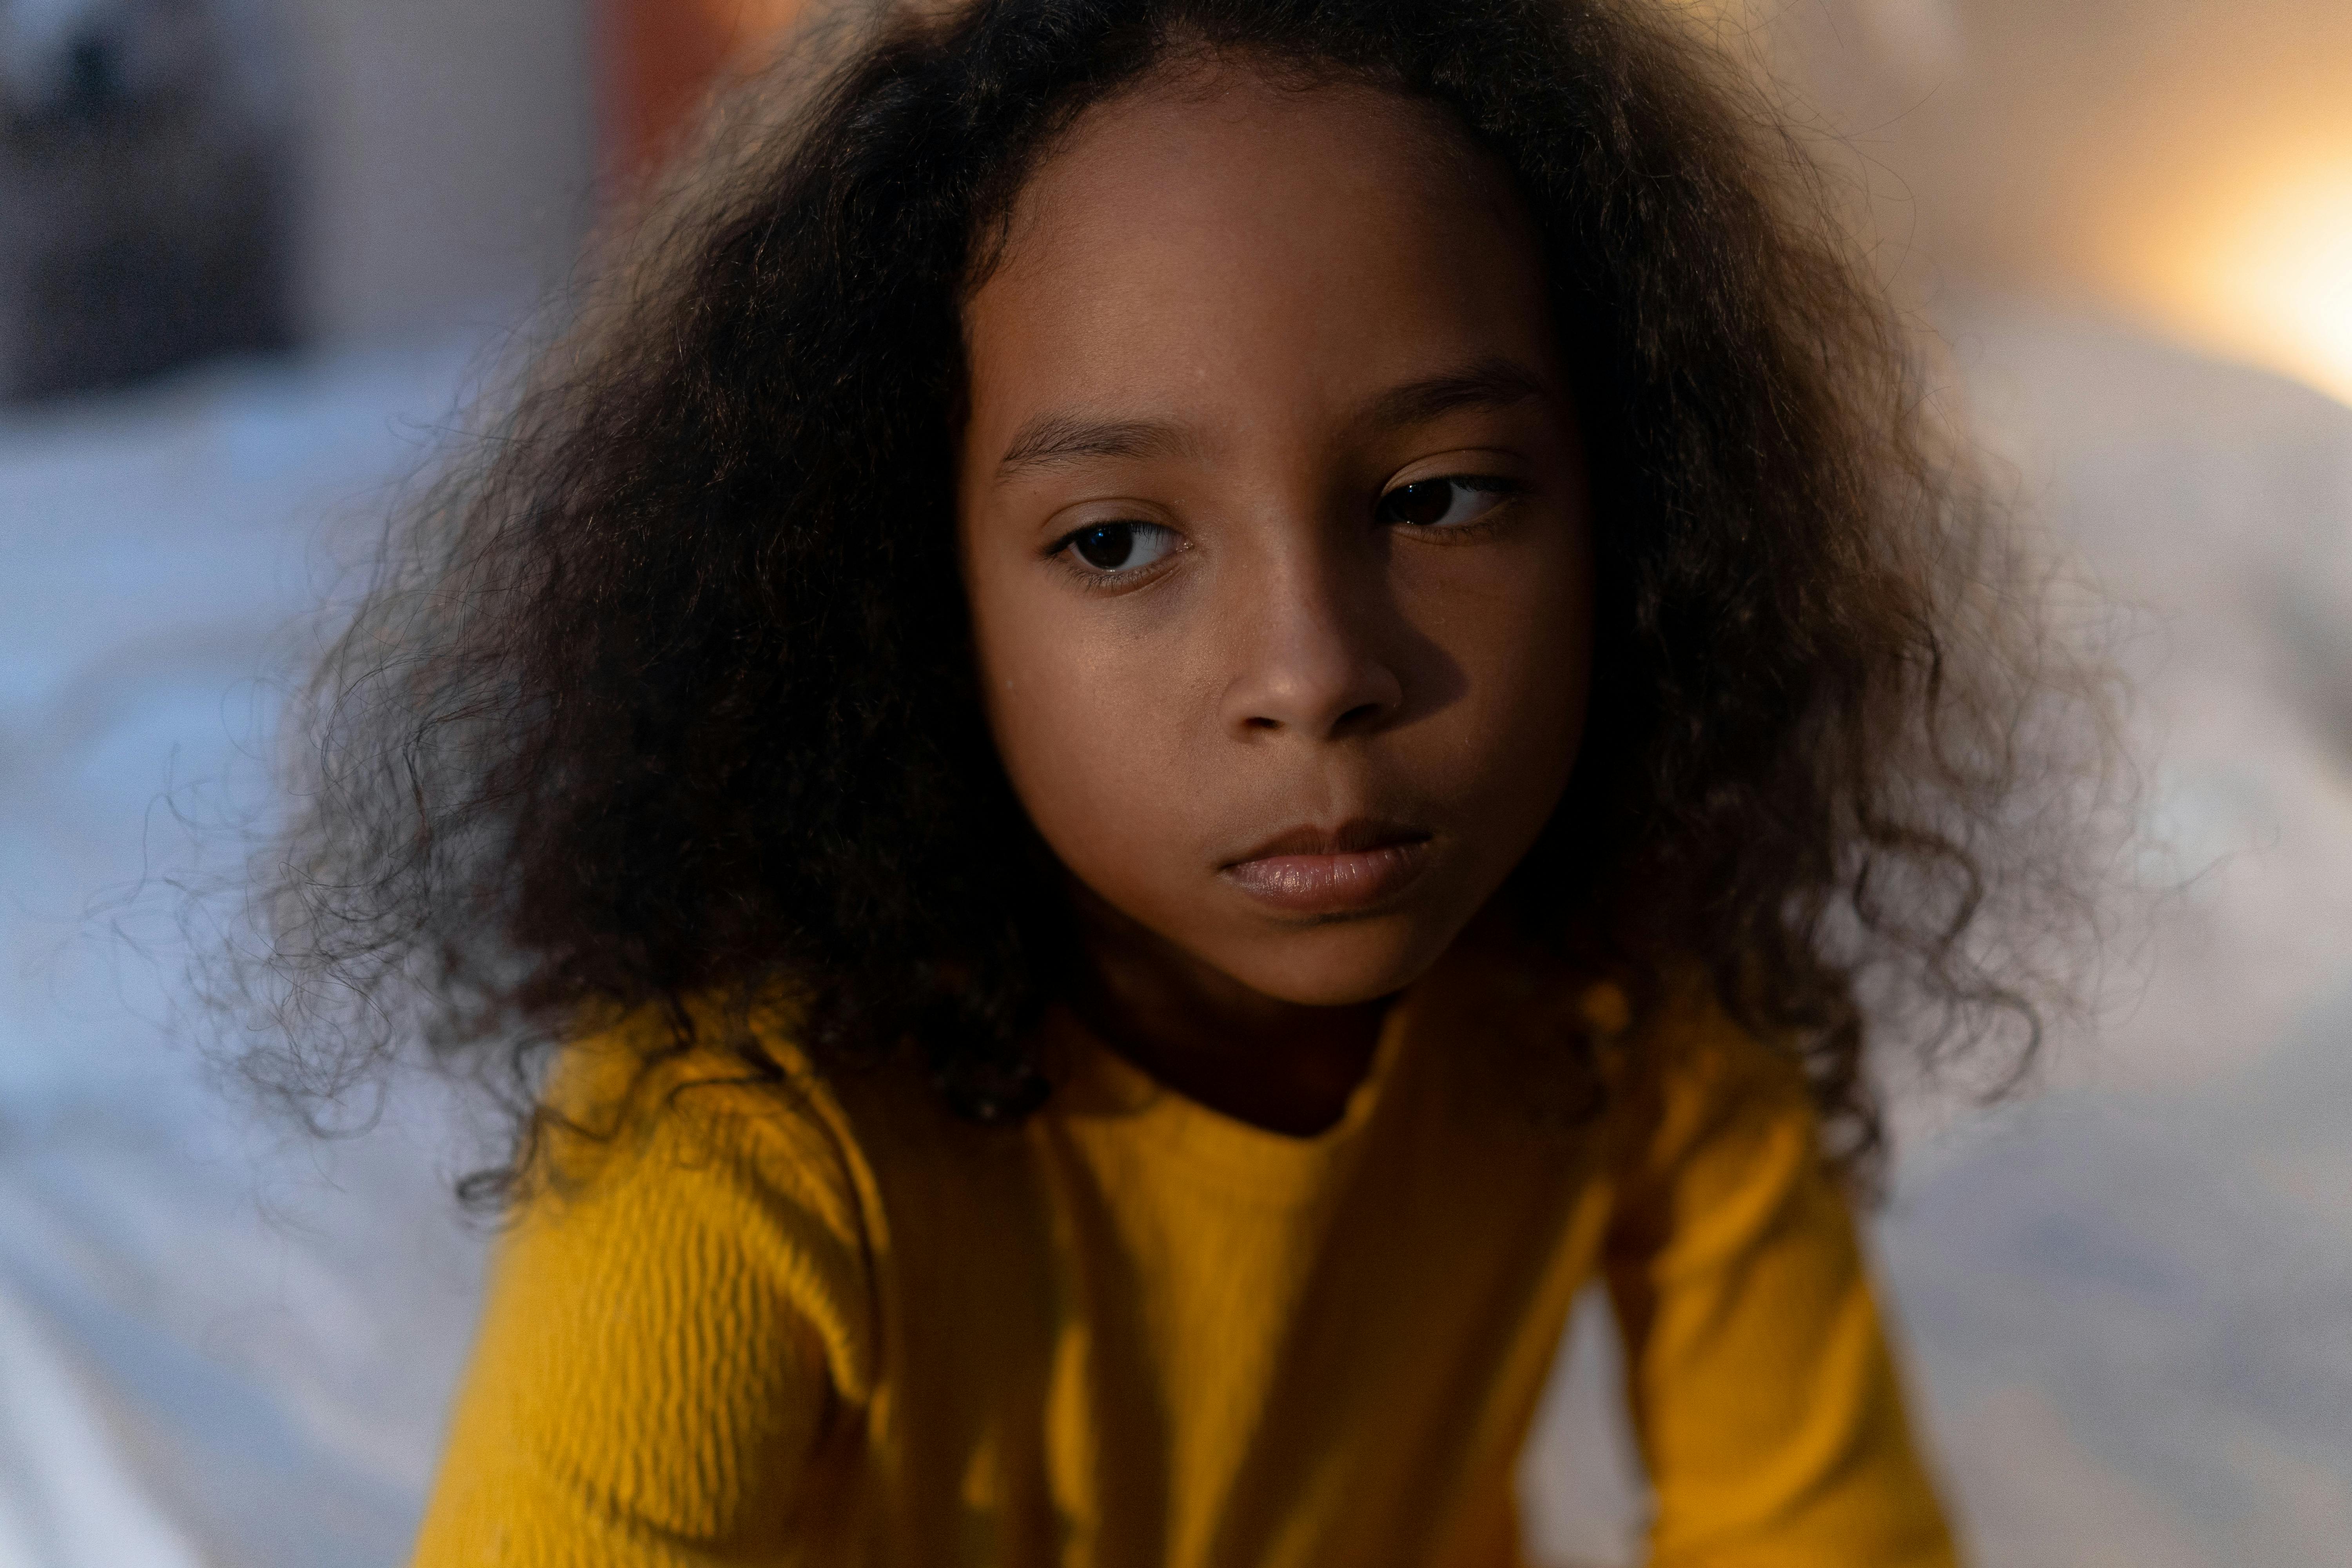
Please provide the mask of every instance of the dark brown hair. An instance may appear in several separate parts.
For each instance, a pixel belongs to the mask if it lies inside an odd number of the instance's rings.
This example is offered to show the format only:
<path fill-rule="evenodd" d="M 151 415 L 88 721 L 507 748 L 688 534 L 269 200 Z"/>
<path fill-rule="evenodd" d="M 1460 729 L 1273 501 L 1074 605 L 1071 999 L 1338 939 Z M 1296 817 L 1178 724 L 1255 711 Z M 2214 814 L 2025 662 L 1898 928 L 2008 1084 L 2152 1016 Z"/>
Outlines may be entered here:
<path fill-rule="evenodd" d="M 1747 1025 L 1800 1056 L 1843 1155 L 1873 1151 L 1880 1123 L 1864 1060 L 1866 1012 L 1944 1049 L 2007 1030 L 2013 1065 L 2039 1034 L 2018 962 L 1987 916 L 2063 894 L 2045 832 L 2066 786 L 2048 748 L 2041 641 L 2013 545 L 1923 410 L 1917 376 L 1887 307 L 1843 252 L 1805 162 L 1698 44 L 1631 0 L 980 0 L 876 22 L 813 87 L 783 68 L 646 217 L 576 322 L 398 530 L 378 581 L 310 688 L 294 820 L 266 864 L 256 1074 L 298 1096 L 336 1095 L 415 1039 L 491 1071 L 531 1140 L 536 1060 L 593 1016 L 667 1016 L 666 1049 L 690 1039 L 695 998 L 791 994 L 821 1065 L 918 1050 L 951 1104 L 982 1120 L 1018 1118 L 1045 1091 L 1026 1039 L 1070 942 L 1058 879 L 1000 772 L 977 703 L 952 535 L 951 444 L 961 381 L 960 308 L 1024 173 L 1074 118 L 1186 51 L 1236 52 L 1302 80 L 1356 79 L 1439 106 L 1516 180 L 1538 236 L 1592 458 L 1600 603 L 1591 725 L 1567 800 L 1511 886 L 1529 928 L 1642 980 L 1696 971 Z M 755 1074 L 778 1069 L 747 1029 L 727 1043 Z"/>

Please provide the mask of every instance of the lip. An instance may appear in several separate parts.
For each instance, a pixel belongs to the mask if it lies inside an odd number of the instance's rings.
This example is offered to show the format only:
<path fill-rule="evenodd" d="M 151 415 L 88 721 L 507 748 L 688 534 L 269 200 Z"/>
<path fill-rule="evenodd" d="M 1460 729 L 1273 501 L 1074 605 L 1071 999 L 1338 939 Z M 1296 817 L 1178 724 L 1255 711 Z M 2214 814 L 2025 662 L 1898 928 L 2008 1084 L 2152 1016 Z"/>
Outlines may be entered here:
<path fill-rule="evenodd" d="M 1424 871 L 1430 858 L 1430 833 L 1408 826 L 1356 818 L 1331 829 L 1301 826 L 1278 834 L 1219 868 L 1222 876 L 1255 900 L 1288 914 L 1326 915 L 1362 911 L 1392 899 Z"/>

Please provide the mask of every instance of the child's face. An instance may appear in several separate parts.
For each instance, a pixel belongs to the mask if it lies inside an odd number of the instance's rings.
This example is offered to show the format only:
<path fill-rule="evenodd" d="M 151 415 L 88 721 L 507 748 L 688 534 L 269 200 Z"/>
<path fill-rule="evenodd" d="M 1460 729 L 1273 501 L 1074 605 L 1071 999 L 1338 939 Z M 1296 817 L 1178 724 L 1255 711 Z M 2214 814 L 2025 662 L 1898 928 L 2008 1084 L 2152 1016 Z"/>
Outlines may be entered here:
<path fill-rule="evenodd" d="M 1039 171 L 1019 201 L 1003 261 L 969 303 L 971 412 L 959 462 L 961 547 L 992 729 L 1018 797 L 1064 865 L 1104 902 L 1195 959 L 1268 996 L 1313 1005 L 1362 1003 L 1406 985 L 1442 952 L 1526 853 L 1561 795 L 1576 752 L 1589 677 L 1591 595 L 1584 470 L 1535 250 L 1508 183 L 1428 110 L 1365 89 L 1279 89 L 1243 68 L 1223 66 L 1092 111 Z"/>

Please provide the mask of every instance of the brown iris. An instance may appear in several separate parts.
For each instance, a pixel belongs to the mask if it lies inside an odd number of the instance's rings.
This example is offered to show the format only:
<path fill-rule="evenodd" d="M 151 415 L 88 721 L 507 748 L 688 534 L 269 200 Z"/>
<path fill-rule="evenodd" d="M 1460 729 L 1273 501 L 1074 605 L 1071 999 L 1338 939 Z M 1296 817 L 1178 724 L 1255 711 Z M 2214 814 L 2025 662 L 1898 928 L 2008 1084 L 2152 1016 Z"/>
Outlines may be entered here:
<path fill-rule="evenodd" d="M 1427 527 L 1443 521 L 1454 505 L 1459 481 L 1450 478 L 1413 482 L 1390 491 L 1381 499 L 1379 512 L 1381 521 Z"/>

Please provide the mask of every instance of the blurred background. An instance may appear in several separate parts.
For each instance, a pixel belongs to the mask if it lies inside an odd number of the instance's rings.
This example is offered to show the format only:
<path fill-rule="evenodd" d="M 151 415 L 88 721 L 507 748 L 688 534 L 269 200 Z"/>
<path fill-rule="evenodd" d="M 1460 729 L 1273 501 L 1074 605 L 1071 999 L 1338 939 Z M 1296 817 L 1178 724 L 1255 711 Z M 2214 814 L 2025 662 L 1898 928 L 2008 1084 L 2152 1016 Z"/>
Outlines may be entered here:
<path fill-rule="evenodd" d="M 599 205 L 652 168 L 718 73 L 755 64 L 792 19 L 793 0 L 0 0 L 0 1566 L 383 1565 L 404 1559 L 472 1317 L 481 1238 L 458 1224 L 445 1184 L 464 1159 L 465 1114 L 416 1086 L 360 1136 L 321 1144 L 259 1121 L 208 1080 L 176 1017 L 188 942 L 176 889 L 219 870 L 216 825 L 268 821 L 266 749 L 280 686 L 383 521 L 539 299 L 562 284 Z M 1892 1310 L 1906 1328 L 1919 1419 L 1981 1564 L 2352 1564 L 2352 6 L 2318 0 L 1727 0 L 1680 5 L 1787 105 L 1906 307 L 1941 346 L 1940 391 L 1970 413 L 2021 504 L 2095 589 L 2130 677 L 2143 832 L 2132 870 L 2146 896 L 2115 947 L 2096 1025 L 2060 1039 L 2033 1093 L 1989 1113 L 1919 1100 L 1875 1245 Z M 1614 1415 L 1610 1331 L 1580 1315 L 1524 1468 L 1530 1543 L 1543 1562 L 1632 1563 L 1642 1489 Z"/>

